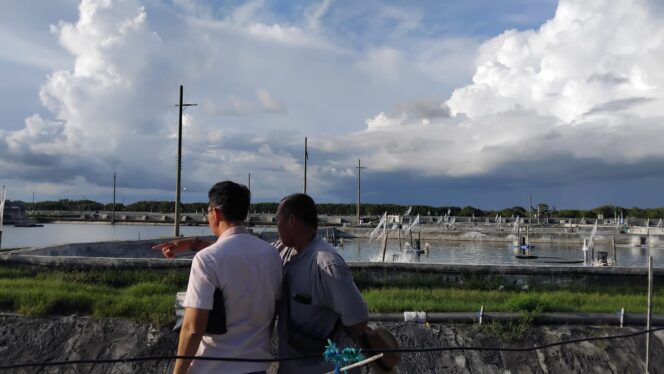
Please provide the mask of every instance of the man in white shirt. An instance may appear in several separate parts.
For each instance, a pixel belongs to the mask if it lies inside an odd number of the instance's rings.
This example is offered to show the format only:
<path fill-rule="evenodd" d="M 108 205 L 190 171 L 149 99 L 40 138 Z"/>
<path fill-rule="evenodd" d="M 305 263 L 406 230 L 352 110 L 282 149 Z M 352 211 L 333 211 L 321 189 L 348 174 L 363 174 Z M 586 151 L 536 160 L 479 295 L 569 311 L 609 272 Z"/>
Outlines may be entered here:
<path fill-rule="evenodd" d="M 247 187 L 228 181 L 216 183 L 209 191 L 208 223 L 212 233 L 219 238 L 215 243 L 206 247 L 207 243 L 192 245 L 192 249 L 204 248 L 197 252 L 193 260 L 184 305 L 186 309 L 180 334 L 177 355 L 182 356 L 194 356 L 257 359 L 269 359 L 271 348 L 270 341 L 276 304 L 281 293 L 282 265 L 279 255 L 270 244 L 250 234 L 244 226 L 250 203 L 250 193 Z M 174 374 L 187 373 L 265 373 L 270 363 L 199 360 L 176 360 Z M 170 258 L 178 250 L 178 241 L 155 246 Z M 213 332 L 208 331 L 213 320 L 217 326 Z M 223 303 L 215 299 L 215 290 L 223 299 Z M 218 326 L 219 316 L 226 326 Z M 219 305 L 226 310 L 217 311 Z"/>

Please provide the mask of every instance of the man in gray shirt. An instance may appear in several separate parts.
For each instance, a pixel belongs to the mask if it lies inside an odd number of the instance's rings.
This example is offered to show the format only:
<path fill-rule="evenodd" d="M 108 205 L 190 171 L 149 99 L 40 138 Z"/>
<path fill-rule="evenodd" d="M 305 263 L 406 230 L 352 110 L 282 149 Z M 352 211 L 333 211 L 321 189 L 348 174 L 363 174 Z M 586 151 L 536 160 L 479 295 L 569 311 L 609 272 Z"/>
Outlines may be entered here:
<path fill-rule="evenodd" d="M 281 200 L 277 213 L 277 225 L 281 243 L 277 243 L 284 266 L 283 270 L 284 280 L 281 304 L 278 317 L 279 357 L 289 357 L 320 353 L 320 358 L 280 362 L 279 373 L 322 373 L 333 369 L 332 364 L 325 362 L 321 354 L 329 338 L 341 348 L 357 345 L 353 342 L 367 331 L 368 309 L 357 287 L 353 281 L 351 270 L 335 249 L 317 234 L 318 220 L 316 206 L 312 198 L 304 194 L 292 194 Z"/>

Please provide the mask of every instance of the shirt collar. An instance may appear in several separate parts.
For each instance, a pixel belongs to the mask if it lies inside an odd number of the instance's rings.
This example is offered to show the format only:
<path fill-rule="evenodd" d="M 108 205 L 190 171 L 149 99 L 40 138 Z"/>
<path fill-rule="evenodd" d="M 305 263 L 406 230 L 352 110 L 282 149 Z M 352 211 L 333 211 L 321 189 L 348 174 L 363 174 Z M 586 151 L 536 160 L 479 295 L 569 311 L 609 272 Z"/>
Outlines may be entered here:
<path fill-rule="evenodd" d="M 235 226 L 228 229 L 223 233 L 222 233 L 218 239 L 226 238 L 226 237 L 238 234 L 244 233 L 248 233 L 248 230 L 243 226 Z"/>
<path fill-rule="evenodd" d="M 314 249 L 317 245 L 318 241 L 323 239 L 317 233 L 312 240 L 304 246 L 303 250 L 296 253 L 298 254 L 294 256 L 291 259 L 291 261 L 297 261 L 302 258 L 309 256 L 309 254 L 314 252 Z"/>

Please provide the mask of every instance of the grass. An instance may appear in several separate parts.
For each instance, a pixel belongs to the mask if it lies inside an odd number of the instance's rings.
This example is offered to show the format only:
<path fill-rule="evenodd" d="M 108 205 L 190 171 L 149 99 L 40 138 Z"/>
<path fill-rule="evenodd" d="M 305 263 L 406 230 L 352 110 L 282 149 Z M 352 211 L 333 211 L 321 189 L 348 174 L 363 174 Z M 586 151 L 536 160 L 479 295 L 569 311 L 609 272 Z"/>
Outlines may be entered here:
<path fill-rule="evenodd" d="M 175 293 L 186 288 L 188 274 L 180 271 L 135 271 L 119 270 L 67 271 L 40 271 L 22 268 L 17 269 L 0 267 L 0 310 L 13 312 L 26 315 L 88 315 L 101 318 L 110 317 L 119 317 L 150 322 L 161 326 L 174 321 L 173 308 Z"/>
<path fill-rule="evenodd" d="M 381 288 L 364 290 L 363 295 L 369 307 L 370 312 L 420 311 L 435 312 L 471 312 L 479 310 L 482 304 L 486 312 L 515 312 L 540 310 L 544 312 L 599 312 L 612 313 L 624 306 L 626 313 L 646 313 L 647 301 L 645 293 L 636 294 L 623 289 L 617 290 L 585 290 L 581 291 L 561 290 L 542 290 L 532 289 L 525 291 L 514 291 L 478 290 L 451 288 Z M 653 297 L 653 313 L 664 313 L 664 290 L 658 290 Z"/>
<path fill-rule="evenodd" d="M 501 322 L 494 320 L 484 324 L 476 324 L 472 326 L 476 331 L 480 331 L 491 336 L 496 337 L 503 342 L 510 343 L 523 338 L 524 336 L 532 326 L 535 317 L 542 312 L 542 307 L 538 307 L 533 310 L 519 312 L 520 318 L 514 320 L 510 320 L 505 322 Z"/>
<path fill-rule="evenodd" d="M 188 274 L 187 270 L 86 270 L 82 271 L 46 270 L 42 267 L 0 267 L 0 311 L 11 312 L 27 315 L 87 315 L 97 317 L 120 317 L 163 325 L 174 322 L 173 306 L 176 292 L 186 289 Z M 544 289 L 516 290 L 494 290 L 462 288 L 397 287 L 391 288 L 361 288 L 370 312 L 398 312 L 419 310 L 430 312 L 475 312 L 483 305 L 486 312 L 601 312 L 612 313 L 624 306 L 626 313 L 646 313 L 646 292 L 624 289 L 581 290 L 577 291 Z M 653 313 L 664 314 L 664 290 L 659 290 L 654 293 Z M 517 335 L 521 326 L 515 326 Z"/>

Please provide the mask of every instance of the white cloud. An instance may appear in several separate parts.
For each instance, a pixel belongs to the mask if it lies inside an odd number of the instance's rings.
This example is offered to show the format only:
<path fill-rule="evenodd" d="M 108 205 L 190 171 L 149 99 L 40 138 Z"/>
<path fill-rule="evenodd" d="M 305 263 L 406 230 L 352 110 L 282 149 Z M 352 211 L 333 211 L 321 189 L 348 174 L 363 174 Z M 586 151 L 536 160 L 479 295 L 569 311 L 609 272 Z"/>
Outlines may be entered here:
<path fill-rule="evenodd" d="M 274 98 L 272 96 L 268 91 L 260 88 L 257 92 L 257 96 L 264 110 L 270 112 L 274 112 L 278 113 L 280 112 L 284 112 L 285 108 L 284 108 L 283 104 Z"/>
<path fill-rule="evenodd" d="M 626 4 L 622 2 L 562 0 L 555 17 L 537 30 L 520 31 L 510 30 L 484 43 L 480 48 L 472 84 L 456 90 L 441 108 L 448 106 L 455 117 L 442 116 L 433 120 L 426 114 L 402 108 L 391 114 L 381 113 L 366 121 L 368 131 L 353 135 L 350 140 L 336 141 L 331 144 L 345 144 L 345 149 L 383 171 L 416 171 L 421 174 L 455 177 L 476 177 L 513 169 L 516 179 L 529 180 L 526 171 L 548 170 L 551 183 L 577 178 L 577 182 L 589 176 L 577 173 L 577 164 L 590 163 L 599 169 L 613 164 L 616 177 L 634 165 L 653 159 L 664 159 L 664 149 L 658 143 L 664 136 L 664 128 L 661 124 L 664 117 L 664 73 L 654 62 L 664 58 L 664 25 L 659 14 L 652 12 L 648 0 L 633 0 Z M 648 175 L 646 170 L 639 172 L 643 178 Z M 349 157 L 343 163 L 350 163 L 353 158 Z"/>
<path fill-rule="evenodd" d="M 44 191 L 69 190 L 69 186 L 109 188 L 112 172 L 117 170 L 137 197 L 161 193 L 169 199 L 174 177 L 179 84 L 185 85 L 185 102 L 200 104 L 185 111 L 183 175 L 190 195 L 205 190 L 214 179 L 229 178 L 244 181 L 248 172 L 252 172 L 252 189 L 260 199 L 275 200 L 286 193 L 301 190 L 302 139 L 309 136 L 311 192 L 334 200 L 340 185 L 353 176 L 358 157 L 374 172 L 463 179 L 497 174 L 526 181 L 533 172 L 557 181 L 583 177 L 578 165 L 589 165 L 582 173 L 618 165 L 645 165 L 643 161 L 664 157 L 657 140 L 664 135 L 661 125 L 664 79 L 659 64 L 663 56 L 661 13 L 645 0 L 631 0 L 629 6 L 603 1 L 561 1 L 557 16 L 535 31 L 508 31 L 483 43 L 473 36 L 419 37 L 426 14 L 415 11 L 400 16 L 390 8 L 365 16 L 374 25 L 395 25 L 378 42 L 358 42 L 334 35 L 330 26 L 343 15 L 332 2 L 323 1 L 305 10 L 296 21 L 279 20 L 262 1 L 250 1 L 228 11 L 222 18 L 210 2 L 180 1 L 168 33 L 156 34 L 152 14 L 137 0 L 84 0 L 77 22 L 61 22 L 53 29 L 62 47 L 76 59 L 73 68 L 52 71 L 39 93 L 47 114 L 28 116 L 24 130 L 3 132 L 0 142 L 0 175 L 12 174 L 44 185 Z M 43 172 L 48 168 L 59 171 L 51 175 Z"/>
<path fill-rule="evenodd" d="M 332 0 L 324 0 L 318 4 L 315 4 L 309 7 L 305 12 L 305 17 L 307 21 L 308 28 L 312 29 L 316 29 L 320 28 L 321 19 L 323 18 L 328 11 L 332 3 Z"/>
<path fill-rule="evenodd" d="M 612 101 L 635 97 L 662 98 L 664 75 L 654 62 L 664 56 L 663 33 L 659 15 L 650 12 L 648 1 L 638 0 L 617 3 L 597 0 L 587 1 L 562 0 L 555 18 L 546 23 L 537 31 L 518 32 L 511 29 L 481 46 L 472 85 L 456 90 L 448 102 L 453 111 L 473 117 L 495 114 L 519 108 L 529 109 L 546 116 L 553 116 L 566 123 L 573 121 L 597 106 Z"/>

